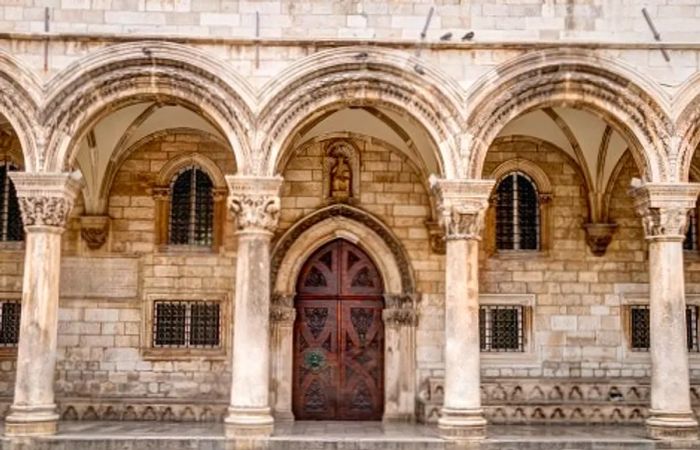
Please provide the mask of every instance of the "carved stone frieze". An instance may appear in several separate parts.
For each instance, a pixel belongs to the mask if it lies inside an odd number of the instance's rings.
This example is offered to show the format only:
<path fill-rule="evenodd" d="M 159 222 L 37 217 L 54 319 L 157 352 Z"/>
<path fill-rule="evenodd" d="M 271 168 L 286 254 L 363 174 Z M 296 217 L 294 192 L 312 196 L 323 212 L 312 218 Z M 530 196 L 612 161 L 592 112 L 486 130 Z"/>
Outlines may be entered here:
<path fill-rule="evenodd" d="M 494 184 L 495 180 L 460 180 L 440 179 L 431 175 L 430 182 L 431 188 L 437 200 L 438 221 L 445 230 L 445 239 L 480 239 L 481 232 L 484 225 L 485 212 L 488 206 L 488 200 Z"/>
<path fill-rule="evenodd" d="M 81 236 L 91 250 L 96 250 L 102 247 L 105 243 L 108 237 L 110 220 L 109 216 L 83 216 L 80 218 L 81 222 Z"/>
<path fill-rule="evenodd" d="M 617 228 L 617 225 L 612 223 L 588 223 L 583 225 L 586 235 L 586 242 L 594 256 L 603 256 L 605 253 L 612 239 L 614 233 Z"/>
<path fill-rule="evenodd" d="M 271 232 L 275 230 L 278 223 L 280 211 L 280 198 L 279 194 L 282 182 L 282 177 L 264 177 L 226 176 L 229 187 L 229 209 L 237 220 L 237 229 L 242 230 L 258 230 Z"/>
<path fill-rule="evenodd" d="M 9 172 L 16 190 L 23 221 L 25 227 L 42 226 L 64 228 L 67 221 L 80 188 L 80 182 L 70 173 L 46 174 L 19 172 Z"/>
<path fill-rule="evenodd" d="M 672 237 L 681 240 L 685 235 L 688 223 L 688 211 L 695 207 L 700 189 L 700 184 L 694 183 L 644 183 L 638 179 L 633 179 L 630 193 L 635 201 L 635 210 L 642 219 L 646 239 L 665 238 Z"/>

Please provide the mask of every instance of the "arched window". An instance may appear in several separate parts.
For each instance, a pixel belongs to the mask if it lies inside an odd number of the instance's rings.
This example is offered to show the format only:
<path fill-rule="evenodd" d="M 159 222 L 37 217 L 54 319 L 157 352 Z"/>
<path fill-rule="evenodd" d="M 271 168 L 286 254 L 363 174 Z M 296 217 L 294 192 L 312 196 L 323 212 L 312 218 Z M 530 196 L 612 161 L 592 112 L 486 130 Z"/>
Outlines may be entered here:
<path fill-rule="evenodd" d="M 213 239 L 213 219 L 214 213 L 213 184 L 209 176 L 197 166 L 190 166 L 179 173 L 172 182 L 169 227 L 169 243 L 179 245 L 190 245 L 211 246 Z"/>
<path fill-rule="evenodd" d="M 684 250 L 691 251 L 698 251 L 698 207 L 694 208 L 688 213 L 688 221 L 687 226 L 688 226 L 685 238 L 683 245 Z"/>
<path fill-rule="evenodd" d="M 498 250 L 536 250 L 540 248 L 540 210 L 537 190 L 535 184 L 528 176 L 521 172 L 513 172 L 503 177 L 497 187 L 496 212 L 496 242 Z"/>
<path fill-rule="evenodd" d="M 8 162 L 0 163 L 0 241 L 22 241 L 24 238 L 24 233 L 22 220 L 15 188 L 9 176 L 8 172 L 17 170 L 17 167 Z"/>

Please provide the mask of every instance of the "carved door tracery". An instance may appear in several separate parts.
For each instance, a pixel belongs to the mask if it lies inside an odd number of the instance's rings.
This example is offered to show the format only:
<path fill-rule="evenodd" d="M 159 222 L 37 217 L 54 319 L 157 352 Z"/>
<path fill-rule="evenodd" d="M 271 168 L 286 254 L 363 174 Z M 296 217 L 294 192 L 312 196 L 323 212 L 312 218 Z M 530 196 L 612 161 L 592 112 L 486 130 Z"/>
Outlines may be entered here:
<path fill-rule="evenodd" d="M 297 312 L 294 336 L 293 408 L 296 419 L 341 420 L 381 420 L 383 409 L 383 368 L 384 334 L 382 319 L 383 299 L 383 286 L 377 269 L 367 255 L 354 245 L 344 240 L 336 240 L 324 246 L 309 258 L 299 276 L 296 303 Z"/>

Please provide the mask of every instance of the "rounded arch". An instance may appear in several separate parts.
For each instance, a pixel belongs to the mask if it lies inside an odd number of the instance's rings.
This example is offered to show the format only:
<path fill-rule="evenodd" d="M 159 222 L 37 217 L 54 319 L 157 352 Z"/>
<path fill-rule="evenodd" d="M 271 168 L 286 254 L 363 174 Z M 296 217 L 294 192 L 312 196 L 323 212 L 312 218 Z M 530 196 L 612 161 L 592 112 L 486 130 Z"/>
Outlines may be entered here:
<path fill-rule="evenodd" d="M 585 110 L 605 119 L 628 141 L 636 162 L 644 178 L 650 181 L 668 181 L 672 176 L 667 156 L 672 144 L 671 133 L 672 125 L 668 112 L 668 99 L 655 85 L 619 63 L 586 52 L 565 50 L 561 51 L 537 52 L 514 59 L 486 74 L 475 86 L 470 97 L 467 124 L 472 140 L 468 171 L 470 178 L 478 178 L 481 173 L 488 148 L 503 127 L 514 118 L 529 111 L 550 106 L 566 106 Z"/>
<path fill-rule="evenodd" d="M 191 153 L 180 155 L 168 161 L 161 169 L 157 177 L 157 186 L 170 186 L 177 175 L 185 168 L 192 165 L 196 166 L 205 172 L 210 178 L 214 187 L 218 189 L 226 189 L 227 184 L 225 180 L 224 175 L 214 161 L 198 153 Z"/>
<path fill-rule="evenodd" d="M 49 82 L 45 114 L 47 125 L 55 132 L 49 137 L 45 169 L 52 171 L 68 170 L 72 165 L 79 141 L 92 126 L 109 113 L 131 104 L 147 101 L 179 104 L 200 114 L 212 123 L 226 139 L 232 148 L 238 169 L 244 172 L 249 165 L 251 154 L 248 135 L 255 122 L 251 106 L 255 100 L 254 93 L 245 80 L 235 75 L 231 69 L 221 62 L 200 51 L 183 45 L 161 42 L 135 42 L 109 46 L 73 64 Z"/>
<path fill-rule="evenodd" d="M 41 125 L 40 108 L 43 92 L 39 78 L 32 71 L 11 55 L 3 50 L 0 50 L 0 114 L 8 121 L 20 144 L 24 171 L 32 172 L 39 170 L 43 158 L 44 129 Z"/>
<path fill-rule="evenodd" d="M 700 145 L 700 73 L 696 73 L 685 81 L 674 96 L 675 116 L 676 141 L 678 142 L 677 157 L 678 164 L 677 171 L 678 181 L 688 181 L 690 177 L 692 168 L 692 160 L 696 150 Z"/>
<path fill-rule="evenodd" d="M 521 172 L 528 176 L 534 183 L 538 193 L 539 194 L 547 195 L 552 194 L 552 186 L 548 176 L 538 165 L 531 161 L 521 158 L 517 158 L 503 162 L 491 172 L 489 178 L 496 180 L 494 187 L 495 190 L 499 182 L 507 175 L 514 172 Z"/>
<path fill-rule="evenodd" d="M 415 283 L 409 259 L 401 243 L 379 219 L 359 209 L 346 205 L 333 205 L 317 211 L 300 220 L 285 233 L 273 247 L 271 262 L 271 278 L 275 292 L 283 294 L 291 294 L 295 292 L 298 275 L 306 261 L 314 252 L 327 243 L 339 238 L 345 239 L 364 250 L 378 267 L 387 294 L 415 294 Z"/>
<path fill-rule="evenodd" d="M 266 175 L 274 175 L 279 159 L 299 130 L 312 121 L 343 107 L 374 106 L 384 107 L 416 122 L 427 133 L 436 149 L 435 156 L 443 176 L 453 177 L 461 173 L 462 162 L 459 157 L 461 144 L 464 100 L 455 81 L 407 53 L 368 47 L 345 47 L 319 52 L 295 64 L 265 86 L 261 100 L 258 134 L 255 147 L 260 150 L 259 170 Z"/>

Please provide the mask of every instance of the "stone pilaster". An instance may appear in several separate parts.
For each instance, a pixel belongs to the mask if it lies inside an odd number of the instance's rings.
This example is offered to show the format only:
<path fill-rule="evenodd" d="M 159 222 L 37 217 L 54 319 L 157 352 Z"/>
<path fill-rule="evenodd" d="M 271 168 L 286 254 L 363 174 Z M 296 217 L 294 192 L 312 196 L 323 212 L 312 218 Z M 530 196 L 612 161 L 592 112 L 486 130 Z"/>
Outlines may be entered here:
<path fill-rule="evenodd" d="M 649 248 L 650 319 L 652 372 L 651 377 L 651 406 L 646 424 L 650 437 L 657 439 L 687 439 L 696 438 L 698 424 L 691 409 L 689 389 L 689 374 L 686 338 L 686 322 L 683 253 L 682 243 L 686 232 L 688 211 L 695 206 L 700 188 L 700 184 L 685 183 L 681 184 L 651 183 L 642 184 L 639 180 L 634 180 L 631 194 L 634 198 L 636 211 L 641 218 Z"/>
<path fill-rule="evenodd" d="M 489 197 L 494 184 L 493 180 L 442 180 L 431 177 L 431 187 L 436 197 L 440 222 L 445 230 L 446 247 L 445 322 L 445 377 L 444 404 L 438 425 L 443 437 L 451 439 L 484 439 L 486 430 L 486 423 L 481 405 L 480 382 L 479 305 L 478 264 L 479 242 Z"/>
<path fill-rule="evenodd" d="M 272 360 L 271 375 L 274 384 L 277 388 L 273 400 L 273 409 L 275 420 L 293 420 L 292 403 L 292 390 L 293 357 L 293 329 L 296 313 L 293 294 L 277 294 L 273 295 L 270 313 L 271 329 L 271 343 L 272 353 L 276 357 Z"/>
<path fill-rule="evenodd" d="M 279 220 L 281 177 L 268 177 L 226 176 L 230 191 L 228 203 L 229 209 L 236 218 L 238 242 L 237 253 L 233 334 L 231 402 L 225 422 L 227 437 L 252 438 L 268 436 L 273 431 L 273 418 L 271 414 L 269 397 L 270 361 L 270 338 L 269 334 L 270 304 L 270 240 Z"/>
<path fill-rule="evenodd" d="M 54 434 L 57 429 L 58 416 L 54 399 L 54 376 L 56 356 L 61 246 L 61 236 L 81 185 L 68 173 L 49 174 L 38 174 L 19 172 L 10 172 L 17 193 L 26 234 L 20 336 L 17 358 L 17 372 L 13 404 L 5 421 L 5 434 L 9 436 L 29 436 Z"/>

